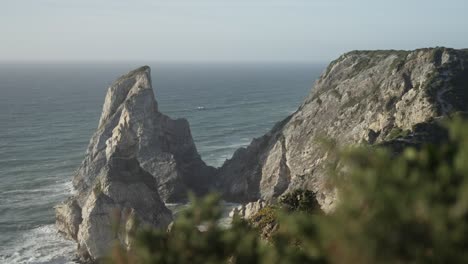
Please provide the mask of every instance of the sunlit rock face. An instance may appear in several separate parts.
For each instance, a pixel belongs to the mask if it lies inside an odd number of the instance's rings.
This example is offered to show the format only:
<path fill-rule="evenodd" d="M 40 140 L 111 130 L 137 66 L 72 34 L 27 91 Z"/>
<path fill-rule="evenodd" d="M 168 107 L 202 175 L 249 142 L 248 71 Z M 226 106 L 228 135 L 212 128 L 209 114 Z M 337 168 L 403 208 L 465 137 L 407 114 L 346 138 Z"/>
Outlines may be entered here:
<path fill-rule="evenodd" d="M 136 145 L 131 150 L 142 167 L 157 179 L 159 194 L 163 200 L 171 202 L 183 201 L 186 197 L 188 189 L 197 193 L 206 192 L 209 188 L 209 183 L 214 173 L 214 169 L 206 165 L 201 159 L 196 149 L 187 120 L 183 119 L 173 120 L 158 111 L 158 107 L 151 84 L 150 68 L 145 66 L 131 72 L 119 78 L 108 90 L 105 100 L 102 113 L 97 130 L 91 139 L 86 156 L 73 181 L 75 187 L 79 192 L 86 191 L 92 184 L 96 176 L 107 162 L 115 149 L 123 144 L 132 144 Z"/>
<path fill-rule="evenodd" d="M 85 158 L 73 179 L 73 184 L 76 190 L 75 195 L 56 207 L 57 229 L 67 237 L 77 241 L 81 259 L 92 261 L 106 255 L 116 241 L 128 249 L 132 246 L 130 234 L 139 228 L 146 226 L 165 229 L 172 220 L 172 213 L 165 207 L 164 202 L 178 202 L 185 201 L 189 191 L 199 194 L 206 193 L 210 188 L 215 169 L 208 166 L 201 160 L 193 141 L 188 123 L 185 119 L 173 120 L 158 111 L 158 107 L 151 84 L 150 68 L 146 66 L 130 72 L 120 78 L 108 89 L 98 127 L 90 141 Z"/>
<path fill-rule="evenodd" d="M 354 51 L 343 55 L 331 63 L 314 86 L 311 92 L 296 112 L 279 123 L 268 133 L 262 137 L 254 140 L 247 148 L 239 149 L 230 160 L 226 161 L 218 173 L 218 186 L 227 200 L 245 202 L 260 199 L 270 201 L 282 194 L 299 188 L 314 190 L 324 210 L 331 210 L 336 200 L 336 192 L 327 179 L 327 165 L 332 158 L 320 138 L 334 139 L 340 145 L 350 145 L 359 143 L 384 145 L 390 142 L 397 144 L 417 144 L 437 139 L 437 134 L 431 123 L 456 111 L 466 111 L 468 106 L 468 52 L 464 50 L 457 50 L 442 48 L 409 51 Z"/>
<path fill-rule="evenodd" d="M 419 145 L 426 142 L 435 142 L 446 135 L 437 127 L 437 121 L 456 112 L 468 111 L 468 51 L 438 48 L 411 51 L 356 51 L 345 54 L 330 64 L 296 112 L 279 123 L 267 134 L 254 140 L 248 147 L 239 149 L 218 170 L 208 166 L 201 160 L 194 144 L 188 123 L 185 119 L 173 120 L 159 112 L 151 83 L 149 67 L 142 67 L 119 78 L 108 90 L 98 128 L 92 137 L 85 158 L 72 181 L 77 192 L 56 208 L 57 229 L 67 237 L 77 242 L 81 260 L 95 260 L 107 254 L 112 244 L 116 242 L 126 248 L 132 248 L 131 234 L 141 227 L 167 228 L 173 216 L 163 202 L 184 202 L 190 190 L 199 195 L 214 190 L 220 192 L 225 200 L 237 202 L 255 202 L 237 209 L 247 215 L 273 202 L 281 195 L 297 189 L 313 189 L 323 210 L 332 211 L 337 199 L 337 192 L 328 179 L 329 164 L 336 158 L 323 143 L 322 138 L 333 139 L 339 146 L 361 144 L 388 146 L 397 150 L 409 145 Z"/>

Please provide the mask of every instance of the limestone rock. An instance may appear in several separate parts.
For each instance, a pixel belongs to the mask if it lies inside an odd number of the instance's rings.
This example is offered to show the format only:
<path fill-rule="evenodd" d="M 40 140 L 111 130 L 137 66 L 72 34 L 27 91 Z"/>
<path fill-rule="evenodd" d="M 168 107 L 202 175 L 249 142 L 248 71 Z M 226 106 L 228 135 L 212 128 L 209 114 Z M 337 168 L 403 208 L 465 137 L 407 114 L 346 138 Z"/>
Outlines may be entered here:
<path fill-rule="evenodd" d="M 230 160 L 226 161 L 218 172 L 218 187 L 228 201 L 247 202 L 259 199 L 274 200 L 283 193 L 298 189 L 310 189 L 317 193 L 318 199 L 324 210 L 332 208 L 336 199 L 336 190 L 328 184 L 326 170 L 330 155 L 320 142 L 321 138 L 332 138 L 340 145 L 365 144 L 384 144 L 390 141 L 400 144 L 427 140 L 434 137 L 419 135 L 417 129 L 455 111 L 468 111 L 468 51 L 442 48 L 409 51 L 356 51 L 345 54 L 330 64 L 315 85 L 310 94 L 295 113 L 276 125 L 271 131 L 262 137 L 254 140 L 247 148 L 239 149 Z"/>
<path fill-rule="evenodd" d="M 88 192 L 96 177 L 107 163 L 114 150 L 122 144 L 131 144 L 136 146 L 131 150 L 142 167 L 144 169 L 154 176 L 157 181 L 159 193 L 164 201 L 175 202 L 183 201 L 186 197 L 188 190 L 192 190 L 196 193 L 205 193 L 209 188 L 209 183 L 214 173 L 214 169 L 206 165 L 199 156 L 192 138 L 188 122 L 184 119 L 173 120 L 158 111 L 158 107 L 151 84 L 150 68 L 145 66 L 131 72 L 119 78 L 108 90 L 105 100 L 102 113 L 97 130 L 92 137 L 85 157 L 73 180 L 74 186 L 79 193 Z M 84 201 L 80 198 L 80 206 Z"/>
<path fill-rule="evenodd" d="M 91 259 L 98 259 L 108 254 L 115 241 L 130 250 L 132 243 L 131 236 L 139 227 L 166 228 L 172 220 L 172 213 L 167 209 L 157 193 L 156 184 L 154 177 L 142 169 L 135 158 L 129 157 L 115 156 L 110 159 L 109 163 L 98 177 L 93 190 L 88 197 L 83 207 L 82 214 L 83 220 L 79 227 L 77 240 L 81 252 L 86 252 Z"/>
<path fill-rule="evenodd" d="M 229 215 L 232 219 L 236 214 L 240 217 L 244 219 L 248 219 L 262 209 L 267 206 L 266 202 L 262 200 L 257 200 L 257 201 L 244 204 L 241 205 L 232 209 Z"/>
<path fill-rule="evenodd" d="M 146 65 L 119 78 L 108 90 L 97 130 L 91 138 L 85 158 L 73 179 L 73 184 L 76 190 L 74 195 L 56 207 L 56 223 L 58 230 L 68 238 L 76 241 L 78 245 L 78 253 L 81 260 L 94 261 L 106 255 L 114 243 L 119 243 L 129 250 L 132 246 L 132 235 L 138 228 L 147 227 L 166 229 L 172 220 L 172 214 L 165 206 L 163 201 L 184 201 L 189 190 L 201 195 L 209 190 L 214 170 L 202 161 L 195 147 L 187 121 L 183 119 L 173 120 L 159 112 L 151 85 L 150 70 Z"/>
<path fill-rule="evenodd" d="M 59 232 L 69 239 L 73 240 L 77 240 L 78 228 L 79 225 L 82 221 L 81 208 L 75 199 L 68 199 L 55 207 L 56 213 L 56 226 Z"/>

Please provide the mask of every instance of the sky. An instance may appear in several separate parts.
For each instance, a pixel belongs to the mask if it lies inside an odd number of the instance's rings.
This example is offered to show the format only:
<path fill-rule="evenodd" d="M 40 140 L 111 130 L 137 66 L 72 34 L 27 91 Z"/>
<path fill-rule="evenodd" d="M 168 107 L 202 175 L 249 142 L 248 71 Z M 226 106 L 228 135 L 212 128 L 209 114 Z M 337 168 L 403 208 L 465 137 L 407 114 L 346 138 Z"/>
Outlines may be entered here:
<path fill-rule="evenodd" d="M 0 0 L 0 61 L 142 61 L 193 62 L 205 61 L 224 62 L 269 62 L 274 61 L 327 62 L 350 50 L 362 49 L 412 49 L 425 47 L 444 46 L 456 48 L 468 48 L 468 0 L 269 0 L 66 0 Z"/>

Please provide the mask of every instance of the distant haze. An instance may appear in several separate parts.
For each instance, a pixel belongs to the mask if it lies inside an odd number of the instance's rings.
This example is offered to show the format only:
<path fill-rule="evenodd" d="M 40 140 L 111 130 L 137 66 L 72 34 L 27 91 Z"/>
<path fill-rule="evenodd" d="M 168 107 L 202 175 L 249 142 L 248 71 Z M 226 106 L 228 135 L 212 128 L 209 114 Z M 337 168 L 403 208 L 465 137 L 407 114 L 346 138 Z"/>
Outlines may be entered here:
<path fill-rule="evenodd" d="M 357 49 L 410 49 L 432 46 L 444 46 L 460 48 L 468 47 L 468 0 L 362 0 L 358 1 L 344 0 L 136 0 L 3 0 L 0 6 L 0 62 L 13 61 L 251 61 L 284 61 L 323 62 L 328 61 L 347 51 Z"/>

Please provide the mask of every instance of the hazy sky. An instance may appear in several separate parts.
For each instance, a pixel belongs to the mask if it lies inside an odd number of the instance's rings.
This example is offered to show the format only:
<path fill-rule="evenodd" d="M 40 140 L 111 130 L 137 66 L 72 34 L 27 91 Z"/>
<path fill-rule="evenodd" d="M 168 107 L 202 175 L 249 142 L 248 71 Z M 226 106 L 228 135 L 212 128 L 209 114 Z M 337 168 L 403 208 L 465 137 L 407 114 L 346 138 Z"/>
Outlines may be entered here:
<path fill-rule="evenodd" d="M 38 0 L 0 0 L 0 61 L 123 61 L 127 60 L 164 61 L 300 61 L 323 62 L 331 60 L 346 51 L 357 49 L 409 49 L 432 46 L 446 46 L 458 48 L 468 48 L 468 0 L 250 0 Z"/>

